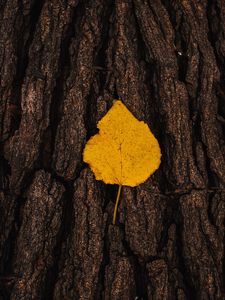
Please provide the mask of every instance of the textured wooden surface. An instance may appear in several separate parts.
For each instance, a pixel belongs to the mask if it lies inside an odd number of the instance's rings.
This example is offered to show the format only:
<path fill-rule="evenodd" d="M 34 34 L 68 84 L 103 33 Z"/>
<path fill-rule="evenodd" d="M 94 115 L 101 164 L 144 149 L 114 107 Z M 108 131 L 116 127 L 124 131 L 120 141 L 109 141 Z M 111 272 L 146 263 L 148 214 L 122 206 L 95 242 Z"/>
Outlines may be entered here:
<path fill-rule="evenodd" d="M 67 1 L 53 0 L 2 0 L 0 6 L 0 186 L 0 299 L 26 300 L 50 299 L 65 300 L 84 299 L 119 299 L 186 300 L 225 299 L 224 264 L 225 170 L 225 5 L 223 0 L 208 1 L 126 0 Z M 117 226 L 112 225 L 113 208 L 117 190 L 117 186 L 108 186 L 96 181 L 88 167 L 82 161 L 82 152 L 86 142 L 96 131 L 96 123 L 110 108 L 114 99 L 120 97 L 136 117 L 147 122 L 160 144 L 162 151 L 162 163 L 160 169 L 145 183 L 136 188 L 123 187 L 119 208 Z"/>

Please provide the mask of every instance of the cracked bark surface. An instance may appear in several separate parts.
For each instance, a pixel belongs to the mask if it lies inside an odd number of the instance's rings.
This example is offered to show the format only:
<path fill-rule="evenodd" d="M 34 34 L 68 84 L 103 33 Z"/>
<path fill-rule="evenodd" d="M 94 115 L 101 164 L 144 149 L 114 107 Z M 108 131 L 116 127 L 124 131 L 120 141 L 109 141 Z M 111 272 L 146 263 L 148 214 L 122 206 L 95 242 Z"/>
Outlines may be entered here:
<path fill-rule="evenodd" d="M 119 299 L 186 300 L 225 299 L 224 263 L 225 170 L 225 1 L 122 0 L 68 1 L 32 0 L 28 1 L 5 0 L 0 2 L 0 230 L 0 299 Z M 158 171 L 143 184 L 135 188 L 123 187 L 121 195 L 117 224 L 112 226 L 112 217 L 117 188 L 97 181 L 87 165 L 82 162 L 83 147 L 90 136 L 96 133 L 96 124 L 111 106 L 114 98 L 120 98 L 136 117 L 147 122 L 160 144 L 162 151 L 162 163 Z"/>

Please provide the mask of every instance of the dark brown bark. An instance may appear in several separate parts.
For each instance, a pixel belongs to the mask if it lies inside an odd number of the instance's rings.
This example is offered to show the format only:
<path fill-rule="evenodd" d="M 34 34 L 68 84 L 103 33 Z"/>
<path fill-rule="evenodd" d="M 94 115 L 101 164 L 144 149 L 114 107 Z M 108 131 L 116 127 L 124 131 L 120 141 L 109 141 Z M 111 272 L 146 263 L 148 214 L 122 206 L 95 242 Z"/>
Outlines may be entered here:
<path fill-rule="evenodd" d="M 223 0 L 207 1 L 128 0 L 86 1 L 32 0 L 28 1 L 2 0 L 0 4 L 0 144 L 1 155 L 0 176 L 0 295 L 1 299 L 86 299 L 179 299 L 225 299 L 224 249 L 225 185 L 225 104 L 225 5 Z M 86 142 L 96 131 L 96 123 L 110 108 L 114 99 L 119 97 L 136 117 L 147 122 L 159 141 L 162 151 L 162 163 L 158 171 L 146 182 L 135 188 L 124 187 L 121 196 L 117 224 L 112 226 L 112 217 L 117 188 L 97 181 L 88 167 L 82 160 L 82 152 Z"/>

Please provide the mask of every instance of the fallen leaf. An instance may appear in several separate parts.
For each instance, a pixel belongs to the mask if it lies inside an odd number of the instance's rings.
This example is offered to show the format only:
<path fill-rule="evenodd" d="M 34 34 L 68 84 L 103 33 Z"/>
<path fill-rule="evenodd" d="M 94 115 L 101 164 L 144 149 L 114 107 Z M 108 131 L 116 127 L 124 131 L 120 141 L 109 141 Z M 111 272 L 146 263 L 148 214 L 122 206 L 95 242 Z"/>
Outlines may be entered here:
<path fill-rule="evenodd" d="M 116 184 L 134 187 L 147 180 L 150 175 L 153 174 L 160 164 L 161 152 L 158 142 L 150 130 L 147 124 L 142 121 L 137 120 L 133 115 L 120 100 L 117 100 L 103 118 L 98 122 L 97 126 L 99 130 L 99 133 L 89 139 L 85 147 L 83 154 L 84 161 L 89 164 L 96 177 L 96 180 L 101 180 L 108 184 Z M 121 187 L 117 193 L 120 194 Z"/>

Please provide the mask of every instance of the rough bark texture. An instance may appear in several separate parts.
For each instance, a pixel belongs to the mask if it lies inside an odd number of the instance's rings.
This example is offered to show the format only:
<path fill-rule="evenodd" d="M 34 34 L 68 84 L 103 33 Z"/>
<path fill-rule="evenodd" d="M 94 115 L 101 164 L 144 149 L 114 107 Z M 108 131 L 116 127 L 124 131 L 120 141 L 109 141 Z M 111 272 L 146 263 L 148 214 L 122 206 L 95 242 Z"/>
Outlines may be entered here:
<path fill-rule="evenodd" d="M 225 2 L 221 0 L 183 0 L 179 1 L 156 0 L 152 1 L 142 0 L 66 0 L 1 0 L 0 5 L 0 168 L 0 299 L 26 300 L 51 299 L 61 300 L 88 299 L 143 299 L 166 300 L 225 299 L 225 253 L 224 249 L 225 181 Z M 147 122 L 159 141 L 162 151 L 162 163 L 159 170 L 146 182 L 136 188 L 123 187 L 116 226 L 112 226 L 112 217 L 117 188 L 96 181 L 88 166 L 82 162 L 82 151 L 86 142 L 96 131 L 96 122 L 110 109 L 113 99 L 120 97 L 136 117 Z"/>

